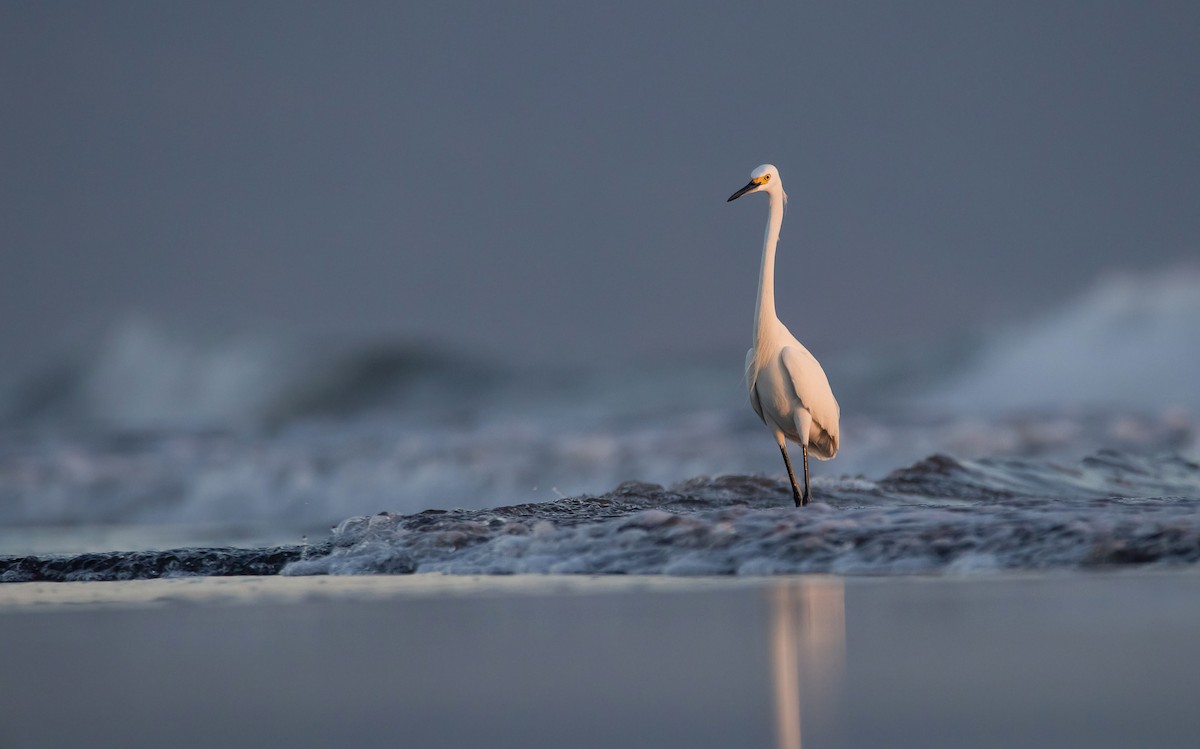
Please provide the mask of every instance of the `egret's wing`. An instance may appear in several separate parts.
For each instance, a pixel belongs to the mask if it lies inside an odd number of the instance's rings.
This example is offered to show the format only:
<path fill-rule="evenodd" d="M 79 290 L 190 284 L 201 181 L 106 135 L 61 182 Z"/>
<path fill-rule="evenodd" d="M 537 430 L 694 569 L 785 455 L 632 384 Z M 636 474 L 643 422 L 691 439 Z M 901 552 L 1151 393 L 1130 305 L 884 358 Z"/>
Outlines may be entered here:
<path fill-rule="evenodd" d="M 838 450 L 838 443 L 840 410 L 821 365 L 806 348 L 798 344 L 783 347 L 780 354 L 780 360 L 792 383 L 796 395 L 801 405 L 809 411 L 813 421 L 813 432 L 810 436 L 811 451 L 816 457 L 824 459 L 832 458 Z"/>
<path fill-rule="evenodd" d="M 757 391 L 757 372 L 753 369 L 754 357 L 754 351 L 752 347 L 747 353 L 745 367 L 745 372 L 746 382 L 748 389 L 750 403 L 753 409 L 760 419 L 763 419 L 763 415 L 761 403 Z"/>

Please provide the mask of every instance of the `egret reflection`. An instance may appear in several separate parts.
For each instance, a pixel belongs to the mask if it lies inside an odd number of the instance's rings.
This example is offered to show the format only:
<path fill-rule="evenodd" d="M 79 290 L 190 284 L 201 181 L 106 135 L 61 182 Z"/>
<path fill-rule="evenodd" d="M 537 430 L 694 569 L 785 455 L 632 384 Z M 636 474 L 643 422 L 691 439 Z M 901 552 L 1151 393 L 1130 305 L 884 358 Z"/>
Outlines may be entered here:
<path fill-rule="evenodd" d="M 845 657 L 845 622 L 844 587 L 840 580 L 782 581 L 768 590 L 770 610 L 770 640 L 777 746 L 781 749 L 800 749 L 802 745 L 802 705 L 810 716 L 824 715 L 834 710 L 840 689 Z"/>

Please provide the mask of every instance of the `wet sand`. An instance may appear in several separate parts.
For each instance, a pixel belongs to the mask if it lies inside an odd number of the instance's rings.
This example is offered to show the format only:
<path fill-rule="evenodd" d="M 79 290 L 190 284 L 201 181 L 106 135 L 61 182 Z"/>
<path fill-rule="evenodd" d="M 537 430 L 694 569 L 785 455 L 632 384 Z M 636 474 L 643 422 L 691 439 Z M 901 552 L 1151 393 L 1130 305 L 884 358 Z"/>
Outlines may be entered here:
<path fill-rule="evenodd" d="M 128 582 L 0 585 L 0 638 L 5 655 L 0 677 L 0 747 L 109 746 L 602 747 L 1173 747 L 1193 745 L 1200 732 L 1200 572 L 1190 571 L 943 579 L 526 577 L 203 578 Z"/>

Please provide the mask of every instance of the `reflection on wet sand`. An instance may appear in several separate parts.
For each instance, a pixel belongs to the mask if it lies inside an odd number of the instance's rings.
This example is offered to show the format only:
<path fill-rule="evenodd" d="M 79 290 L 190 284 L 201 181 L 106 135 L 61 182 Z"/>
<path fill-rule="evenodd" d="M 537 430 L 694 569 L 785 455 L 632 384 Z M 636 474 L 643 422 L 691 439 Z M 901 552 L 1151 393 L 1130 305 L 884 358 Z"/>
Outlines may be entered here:
<path fill-rule="evenodd" d="M 844 666 L 845 638 L 844 586 L 840 580 L 781 581 L 767 591 L 770 608 L 770 640 L 778 749 L 799 749 L 802 745 L 802 698 L 810 716 L 825 714 L 834 709 Z"/>

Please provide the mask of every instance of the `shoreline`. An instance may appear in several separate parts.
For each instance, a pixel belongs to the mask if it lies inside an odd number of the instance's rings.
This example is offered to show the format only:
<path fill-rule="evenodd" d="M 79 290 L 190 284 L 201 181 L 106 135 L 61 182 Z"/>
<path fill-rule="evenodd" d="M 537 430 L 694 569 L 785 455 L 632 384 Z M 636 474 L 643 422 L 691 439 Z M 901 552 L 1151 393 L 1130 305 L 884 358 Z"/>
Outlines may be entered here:
<path fill-rule="evenodd" d="M 408 598 L 647 594 L 760 589 L 787 585 L 834 584 L 869 592 L 873 587 L 924 585 L 961 586 L 1027 583 L 1054 584 L 1065 581 L 1131 581 L 1174 577 L 1200 584 L 1200 565 L 1182 565 L 1173 567 L 1134 567 L 1080 570 L 1065 569 L 1001 571 L 961 575 L 845 575 L 825 574 L 728 576 L 522 574 L 512 575 L 462 575 L 431 573 L 362 575 L 266 576 L 185 576 L 123 581 L 23 582 L 0 584 L 0 615 L 23 611 L 48 611 L 59 607 L 70 609 L 215 605 L 299 604 L 328 601 L 365 602 Z"/>

